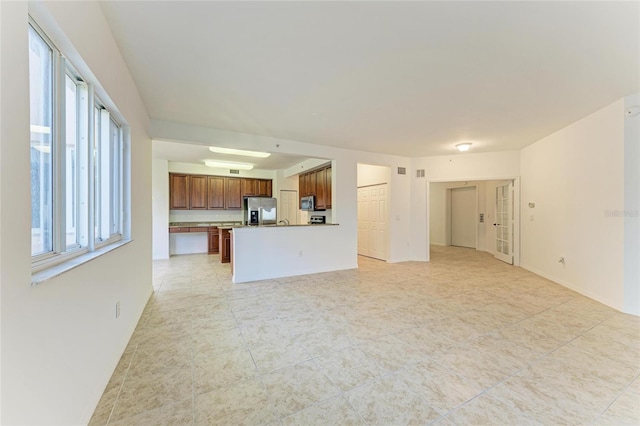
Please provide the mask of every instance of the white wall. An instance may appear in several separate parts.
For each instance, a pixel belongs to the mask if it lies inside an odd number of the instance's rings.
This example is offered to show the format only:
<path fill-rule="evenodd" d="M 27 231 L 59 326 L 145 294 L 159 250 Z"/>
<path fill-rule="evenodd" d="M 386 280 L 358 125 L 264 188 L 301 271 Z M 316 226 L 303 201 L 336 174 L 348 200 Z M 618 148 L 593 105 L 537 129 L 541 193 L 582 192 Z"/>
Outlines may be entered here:
<path fill-rule="evenodd" d="M 625 109 L 624 140 L 624 250 L 624 311 L 640 315 L 640 263 L 637 259 L 640 259 L 640 93 L 625 97 L 624 103 Z"/>
<path fill-rule="evenodd" d="M 618 309 L 623 309 L 624 233 L 624 218 L 610 216 L 607 212 L 624 209 L 624 101 L 620 100 L 521 150 L 522 181 L 522 266 L 536 273 Z M 528 202 L 535 202 L 535 208 L 528 208 Z M 565 264 L 557 262 L 560 256 L 565 258 Z"/>
<path fill-rule="evenodd" d="M 168 164 L 167 160 L 154 159 L 152 162 L 152 193 L 153 231 L 152 235 L 153 241 L 153 259 L 169 259 L 169 235 L 168 231 L 169 215 L 169 191 Z"/>
<path fill-rule="evenodd" d="M 127 343 L 151 292 L 151 160 L 150 139 L 147 134 L 148 118 L 134 84 L 122 59 L 97 2 L 2 2 L 0 32 L 1 48 L 0 97 L 2 104 L 0 112 L 1 131 L 0 202 L 2 206 L 0 246 L 2 365 L 2 424 L 86 424 L 90 417 Z M 87 80 L 98 79 L 107 96 L 101 97 L 109 107 L 117 107 L 131 131 L 132 214 L 132 242 L 37 286 L 31 286 L 30 221 L 30 208 L 28 42 L 27 33 L 28 11 L 59 47 L 64 50 Z M 115 319 L 115 304 L 121 302 L 121 316 Z"/>
<path fill-rule="evenodd" d="M 364 164 L 357 164 L 357 183 L 358 187 L 382 184 L 385 183 L 389 183 L 391 173 L 389 167 Z"/>

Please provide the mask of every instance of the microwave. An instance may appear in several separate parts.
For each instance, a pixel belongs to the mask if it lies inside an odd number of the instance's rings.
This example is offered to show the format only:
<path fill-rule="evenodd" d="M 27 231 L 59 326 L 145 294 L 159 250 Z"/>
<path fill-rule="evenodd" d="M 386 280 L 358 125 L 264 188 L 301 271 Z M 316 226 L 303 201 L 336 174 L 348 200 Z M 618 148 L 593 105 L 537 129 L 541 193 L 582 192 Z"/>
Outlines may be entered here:
<path fill-rule="evenodd" d="M 305 196 L 301 197 L 300 202 L 300 206 L 302 211 L 314 211 L 315 209 L 315 198 L 312 194 L 311 196 Z"/>

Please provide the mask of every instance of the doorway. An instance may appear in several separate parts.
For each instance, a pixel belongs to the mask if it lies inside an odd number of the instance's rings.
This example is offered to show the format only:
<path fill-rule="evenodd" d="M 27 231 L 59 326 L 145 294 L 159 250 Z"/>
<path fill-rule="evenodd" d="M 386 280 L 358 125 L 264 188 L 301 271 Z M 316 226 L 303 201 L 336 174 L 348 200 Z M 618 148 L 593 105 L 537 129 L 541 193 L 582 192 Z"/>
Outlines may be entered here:
<path fill-rule="evenodd" d="M 473 181 L 459 180 L 430 181 L 427 185 L 428 189 L 427 195 L 428 251 L 431 246 L 442 246 L 461 245 L 468 248 L 471 244 L 452 241 L 452 227 L 451 204 L 453 196 L 455 205 L 457 195 L 456 190 L 465 188 L 470 189 L 475 187 L 476 197 L 473 209 L 474 215 L 476 241 L 475 250 L 484 251 L 498 258 L 516 266 L 520 266 L 520 178 L 514 178 L 497 178 L 489 180 L 477 180 Z M 508 217 L 509 223 L 502 220 Z M 496 252 L 502 252 L 502 256 Z"/>

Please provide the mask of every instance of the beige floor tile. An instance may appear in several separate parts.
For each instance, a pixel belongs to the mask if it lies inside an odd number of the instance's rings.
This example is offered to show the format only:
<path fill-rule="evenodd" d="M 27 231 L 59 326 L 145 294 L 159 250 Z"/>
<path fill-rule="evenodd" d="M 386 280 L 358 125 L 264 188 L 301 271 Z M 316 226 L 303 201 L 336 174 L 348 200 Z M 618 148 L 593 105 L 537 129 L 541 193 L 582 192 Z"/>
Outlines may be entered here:
<path fill-rule="evenodd" d="M 440 414 L 423 400 L 410 391 L 403 381 L 390 375 L 379 378 L 344 394 L 350 404 L 363 419 L 371 424 L 426 424 L 439 418 Z"/>
<path fill-rule="evenodd" d="M 147 411 L 132 417 L 127 418 L 122 420 L 108 423 L 109 425 L 118 426 L 136 426 L 140 425 L 169 426 L 178 426 L 191 425 L 193 422 L 193 399 L 189 398 L 176 404 L 168 404 L 154 410 Z"/>
<path fill-rule="evenodd" d="M 277 424 L 278 420 L 277 414 L 262 383 L 257 380 L 250 380 L 236 383 L 204 394 L 196 395 L 195 402 L 195 425 L 260 425 Z"/>
<path fill-rule="evenodd" d="M 293 338 L 286 338 L 254 346 L 250 346 L 250 352 L 260 373 L 267 373 L 291 366 L 309 360 L 311 357 L 304 347 Z"/>
<path fill-rule="evenodd" d="M 640 376 L 619 396 L 597 420 L 595 424 L 602 425 L 640 425 Z"/>
<path fill-rule="evenodd" d="M 288 368 L 267 374 L 261 377 L 273 402 L 280 415 L 284 417 L 301 410 L 319 401 L 325 400 L 340 394 L 340 389 L 333 384 L 319 367 L 312 361 L 308 361 Z"/>
<path fill-rule="evenodd" d="M 512 406 L 504 402 L 492 398 L 486 395 L 482 395 L 454 411 L 446 417 L 450 424 L 463 426 L 470 425 L 482 425 L 487 426 L 494 425 L 498 426 L 509 425 L 540 425 L 544 424 L 528 417 L 523 412 Z"/>
<path fill-rule="evenodd" d="M 185 368 L 155 371 L 138 375 L 127 375 L 124 383 L 116 401 L 111 420 L 117 421 L 151 410 L 156 409 L 168 404 L 172 404 L 192 397 L 192 372 L 190 367 Z"/>
<path fill-rule="evenodd" d="M 226 330 L 194 330 L 191 342 L 193 349 L 193 357 L 210 357 L 217 354 L 233 350 L 246 346 L 242 334 L 238 327 Z"/>
<path fill-rule="evenodd" d="M 484 390 L 484 388 L 460 376 L 438 364 L 433 361 L 424 361 L 419 363 L 409 366 L 395 373 L 396 377 L 400 379 L 415 393 L 441 414 L 445 414 L 460 405 L 470 400 Z"/>
<path fill-rule="evenodd" d="M 362 384 L 386 373 L 382 365 L 374 358 L 368 355 L 358 347 L 350 347 L 316 358 L 316 362 L 325 372 L 331 381 L 343 391 L 348 391 Z"/>
<path fill-rule="evenodd" d="M 342 396 L 338 396 L 328 400 L 320 402 L 282 419 L 282 424 L 291 426 L 302 425 L 337 425 L 354 426 L 367 424 L 360 418 L 356 412 Z"/>
<path fill-rule="evenodd" d="M 364 340 L 355 346 L 363 351 L 370 356 L 380 365 L 388 371 L 395 371 L 404 367 L 405 365 L 417 362 L 426 358 L 426 355 L 414 347 L 404 342 L 395 336 L 386 336 L 373 340 Z"/>
<path fill-rule="evenodd" d="M 311 328 L 296 336 L 296 340 L 305 348 L 310 355 L 314 356 L 318 356 L 340 350 L 352 345 L 352 341 L 345 328 L 340 328 L 328 326 L 321 328 Z"/>
<path fill-rule="evenodd" d="M 194 382 L 194 390 L 196 394 L 205 393 L 234 383 L 239 381 L 253 378 L 257 375 L 257 371 L 251 355 L 248 350 L 244 348 L 240 348 L 208 357 L 196 357 L 194 360 L 194 368 L 193 372 Z"/>
<path fill-rule="evenodd" d="M 409 262 L 390 264 L 360 256 L 358 269 L 233 285 L 229 266 L 219 263 L 219 256 L 187 255 L 154 262 L 153 281 L 154 291 L 95 411 L 91 424 L 164 424 L 213 424 L 362 424 L 403 424 L 435 422 L 445 424 L 637 424 L 640 394 L 640 318 L 625 315 L 527 271 L 495 260 L 490 254 L 462 248 L 432 246 L 431 263 Z M 194 404 L 189 418 L 189 401 Z"/>

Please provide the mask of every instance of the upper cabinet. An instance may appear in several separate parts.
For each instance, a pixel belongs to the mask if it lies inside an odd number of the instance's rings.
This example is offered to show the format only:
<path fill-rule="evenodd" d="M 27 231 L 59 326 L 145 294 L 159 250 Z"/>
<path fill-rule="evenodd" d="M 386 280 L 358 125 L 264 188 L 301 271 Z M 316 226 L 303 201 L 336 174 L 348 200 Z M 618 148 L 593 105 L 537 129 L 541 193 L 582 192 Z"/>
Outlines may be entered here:
<path fill-rule="evenodd" d="M 327 166 L 314 170 L 299 175 L 299 191 L 300 197 L 309 196 L 313 195 L 316 199 L 316 209 L 321 210 L 330 209 L 332 206 L 331 196 L 332 198 L 331 185 L 332 176 L 331 171 L 331 166 Z"/>
<path fill-rule="evenodd" d="M 225 178 L 225 209 L 242 209 L 242 178 Z"/>
<path fill-rule="evenodd" d="M 272 180 L 268 179 L 262 179 L 242 178 L 242 197 L 257 196 L 272 197 Z"/>
<path fill-rule="evenodd" d="M 208 176 L 208 209 L 225 209 L 225 178 L 217 176 Z"/>
<path fill-rule="evenodd" d="M 189 191 L 190 209 L 195 210 L 206 210 L 208 206 L 207 176 L 189 176 Z"/>
<path fill-rule="evenodd" d="M 252 196 L 256 196 L 257 194 L 257 179 L 245 178 L 241 180 L 242 194 L 243 197 Z"/>
<path fill-rule="evenodd" d="M 181 209 L 189 209 L 189 200 L 188 181 L 189 175 L 183 174 L 170 174 L 169 177 L 170 205 L 170 209 L 174 210 Z"/>
<path fill-rule="evenodd" d="M 169 191 L 170 205 L 170 210 L 217 210 L 228 209 L 233 210 L 242 209 L 242 201 L 244 196 L 272 196 L 272 181 L 267 179 L 240 178 L 204 175 L 194 175 L 175 173 L 169 173 L 169 179 L 170 187 Z"/>
<path fill-rule="evenodd" d="M 258 196 L 262 196 L 271 197 L 272 195 L 272 180 L 260 179 L 258 180 L 257 181 L 257 194 Z"/>

